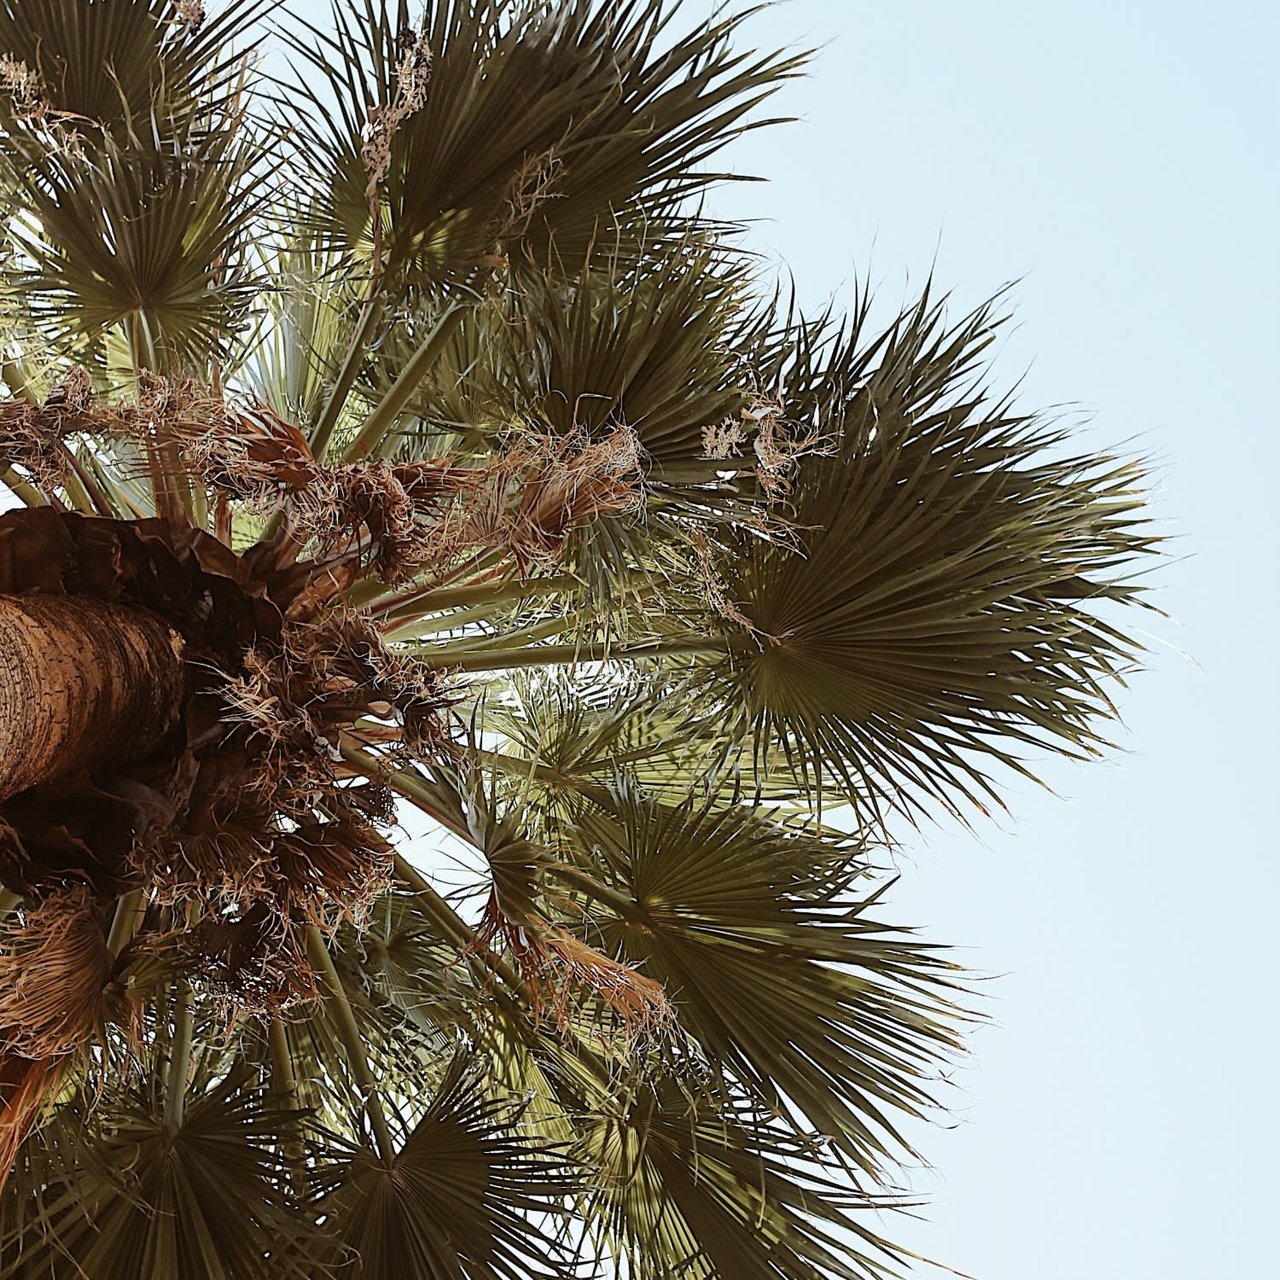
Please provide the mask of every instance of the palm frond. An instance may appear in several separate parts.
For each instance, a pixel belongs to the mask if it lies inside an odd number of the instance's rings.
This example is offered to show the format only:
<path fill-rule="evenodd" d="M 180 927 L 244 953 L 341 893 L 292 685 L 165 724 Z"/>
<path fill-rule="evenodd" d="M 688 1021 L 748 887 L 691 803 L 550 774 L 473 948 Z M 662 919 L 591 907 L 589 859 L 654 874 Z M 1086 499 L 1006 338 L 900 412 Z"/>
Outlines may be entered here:
<path fill-rule="evenodd" d="M 28 69 L 36 78 L 36 103 L 0 97 L 0 125 L 9 131 L 16 125 L 61 124 L 95 139 L 99 132 L 119 136 L 129 129 L 137 130 L 155 116 L 164 126 L 180 129 L 206 109 L 210 100 L 222 97 L 241 72 L 234 45 L 266 10 L 265 0 L 233 0 L 196 20 L 192 7 L 177 0 L 113 0 L 109 3 L 84 3 L 79 0 L 50 0 L 34 5 L 17 0 L 0 3 L 0 54 Z"/>
<path fill-rule="evenodd" d="M 30 320 L 48 341 L 49 327 L 82 353 L 113 326 L 127 321 L 139 366 L 154 369 L 163 356 L 183 367 L 222 353 L 251 296 L 243 265 L 243 237 L 264 199 L 259 171 L 255 195 L 248 178 L 261 156 L 247 129 L 243 65 L 228 45 L 262 15 L 258 0 L 237 0 L 209 22 L 195 23 L 174 0 L 124 0 L 110 4 L 59 3 L 35 8 L 10 2 L 0 8 L 0 46 L 7 50 L 10 86 L 0 106 L 6 142 L 2 181 L 17 217 L 9 223 L 18 256 L 5 268 L 26 297 Z"/>
<path fill-rule="evenodd" d="M 666 989 L 680 1025 L 708 1063 L 782 1117 L 800 1117 L 872 1178 L 882 1177 L 891 1162 L 911 1148 L 898 1129 L 900 1117 L 919 1115 L 936 1105 L 929 1093 L 939 1068 L 958 1048 L 957 968 L 934 948 L 879 920 L 874 912 L 884 888 L 858 891 L 855 886 L 866 863 L 858 843 L 795 828 L 745 807 L 722 808 L 697 799 L 666 805 L 624 788 L 581 814 L 576 823 L 577 858 L 594 859 L 603 888 L 569 871 L 563 878 L 590 899 L 586 929 L 604 949 L 615 949 Z"/>
<path fill-rule="evenodd" d="M 401 121 L 392 139 L 382 195 L 388 269 L 419 282 L 439 281 L 521 252 L 542 261 L 550 248 L 567 262 L 580 262 L 601 229 L 661 215 L 714 180 L 703 162 L 745 128 L 749 111 L 799 68 L 799 57 L 732 55 L 726 43 L 741 18 L 709 21 L 674 43 L 663 40 L 672 15 L 666 0 L 631 0 L 620 7 L 579 0 L 554 6 L 529 0 L 459 0 L 429 8 L 421 35 L 431 53 L 430 84 L 422 106 Z M 365 0 L 362 7 L 334 5 L 334 34 L 302 22 L 282 32 L 300 62 L 296 90 L 308 107 L 293 116 L 320 193 L 313 217 L 351 251 L 370 240 L 370 177 L 362 151 L 366 125 L 395 100 L 399 34 L 412 23 L 407 4 L 382 9 Z"/>
<path fill-rule="evenodd" d="M 12 1275 L 58 1278 L 89 1275 L 106 1280 L 157 1280 L 190 1274 L 225 1280 L 315 1275 L 314 1271 L 291 1258 L 311 1231 L 306 1214 L 290 1194 L 280 1146 L 299 1124 L 296 1112 L 278 1110 L 242 1069 L 209 1082 L 204 1092 L 190 1100 L 181 1128 L 168 1130 L 156 1099 L 144 1091 L 131 1096 L 116 1091 L 101 1099 L 82 1093 L 62 1104 L 56 1124 L 37 1138 L 23 1175 L 6 1188 L 6 1197 L 26 1197 L 23 1211 L 9 1204 L 4 1221 Z"/>
<path fill-rule="evenodd" d="M 30 322 L 92 360 L 97 343 L 115 326 L 123 325 L 130 334 L 140 367 L 184 369 L 225 353 L 230 339 L 242 322 L 255 290 L 243 253 L 245 235 L 265 196 L 251 190 L 250 178 L 260 154 L 254 142 L 238 136 L 234 120 L 169 139 L 157 139 L 147 123 L 125 141 L 106 134 L 91 150 L 26 147 L 20 153 L 23 172 L 15 197 L 28 217 L 13 228 L 18 255 L 9 269 L 30 310 Z"/>
<path fill-rule="evenodd" d="M 848 332 L 817 350 L 807 346 L 782 374 L 776 395 L 782 421 L 829 438 L 832 456 L 804 460 L 789 499 L 799 547 L 749 538 L 717 564 L 726 595 L 753 629 L 753 643 L 739 637 L 721 671 L 725 716 L 739 715 L 754 737 L 757 768 L 789 767 L 815 785 L 835 779 L 843 796 L 867 814 L 921 813 L 924 801 L 1000 803 L 988 771 L 999 764 L 1029 775 L 1023 756 L 1030 749 L 1090 757 L 1106 743 L 1100 724 L 1115 713 L 1107 685 L 1122 678 L 1140 647 L 1113 625 L 1114 609 L 1142 599 L 1132 573 L 1158 543 L 1144 521 L 1142 468 L 1115 456 L 1070 454 L 1065 430 L 1016 413 L 982 382 L 982 357 L 999 324 L 989 306 L 948 327 L 942 306 L 925 297 L 885 333 L 865 335 L 866 308 L 859 309 Z"/>
<path fill-rule="evenodd" d="M 602 1181 L 583 1207 L 590 1227 L 617 1256 L 627 1280 L 807 1280 L 820 1275 L 848 1280 L 887 1280 L 898 1275 L 906 1256 L 878 1235 L 865 1218 L 896 1206 L 893 1196 L 860 1196 L 829 1177 L 813 1150 L 770 1127 L 746 1102 L 708 1092 L 697 1082 L 674 1073 L 617 1092 L 591 1125 L 586 1142 Z"/>
<path fill-rule="evenodd" d="M 458 1058 L 425 1113 L 387 1166 L 370 1152 L 359 1150 L 329 1172 L 330 1190 L 318 1206 L 331 1231 L 328 1252 L 318 1259 L 319 1265 L 336 1268 L 335 1274 L 383 1280 L 529 1280 L 533 1277 L 563 1275 L 564 1254 L 552 1235 L 530 1219 L 559 1213 L 576 1186 L 576 1173 L 561 1148 L 521 1132 L 519 1111 L 511 1102 L 487 1097 L 479 1075 Z"/>

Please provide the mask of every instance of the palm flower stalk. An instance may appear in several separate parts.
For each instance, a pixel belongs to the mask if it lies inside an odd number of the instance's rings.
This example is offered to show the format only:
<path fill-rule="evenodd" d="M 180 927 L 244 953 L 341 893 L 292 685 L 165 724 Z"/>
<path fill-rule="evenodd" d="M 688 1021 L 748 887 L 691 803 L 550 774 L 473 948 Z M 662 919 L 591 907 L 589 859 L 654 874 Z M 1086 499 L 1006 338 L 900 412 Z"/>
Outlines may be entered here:
<path fill-rule="evenodd" d="M 902 823 L 999 805 L 1000 782 L 1050 751 L 1083 758 L 1104 750 L 1114 692 L 1140 649 L 1126 629 L 1152 549 L 1137 462 L 1073 450 L 1070 436 L 989 391 L 984 356 L 1000 321 L 992 306 L 954 321 L 930 294 L 878 327 L 862 295 L 847 316 L 802 317 L 767 288 L 736 227 L 704 215 L 712 161 L 805 58 L 738 47 L 743 14 L 681 28 L 667 0 L 455 0 L 426 7 L 339 0 L 322 28 L 253 0 L 0 0 L 0 177 L 8 207 L 0 269 L 0 478 L 12 499 L 0 532 L 0 1273 L 17 1276 L 521 1278 L 583 1275 L 603 1261 L 632 1280 L 894 1276 L 913 1259 L 878 1233 L 878 1210 L 902 1204 L 903 1119 L 930 1113 L 939 1071 L 959 1049 L 970 1002 L 956 964 L 883 914 L 882 853 Z M 396 827 L 407 812 L 471 853 L 475 883 L 448 893 Z M 274 79 L 246 56 L 272 25 L 293 70 Z"/>

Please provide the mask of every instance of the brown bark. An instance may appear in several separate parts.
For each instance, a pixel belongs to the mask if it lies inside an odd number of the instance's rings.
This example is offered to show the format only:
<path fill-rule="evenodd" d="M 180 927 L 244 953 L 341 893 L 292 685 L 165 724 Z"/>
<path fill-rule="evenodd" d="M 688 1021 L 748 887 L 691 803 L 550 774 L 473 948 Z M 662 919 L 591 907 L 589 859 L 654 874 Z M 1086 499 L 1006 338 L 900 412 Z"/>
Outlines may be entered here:
<path fill-rule="evenodd" d="M 109 764 L 124 763 L 143 756 L 175 723 L 185 686 L 181 638 L 150 612 L 83 596 L 0 596 L 0 801 L 39 783 L 95 772 Z"/>

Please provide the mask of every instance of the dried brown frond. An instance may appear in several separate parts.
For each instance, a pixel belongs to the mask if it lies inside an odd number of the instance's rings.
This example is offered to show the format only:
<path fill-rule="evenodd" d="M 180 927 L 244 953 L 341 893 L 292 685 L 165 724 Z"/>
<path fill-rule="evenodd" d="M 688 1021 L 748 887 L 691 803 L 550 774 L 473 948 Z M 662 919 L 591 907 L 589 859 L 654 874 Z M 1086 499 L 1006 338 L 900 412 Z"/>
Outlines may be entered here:
<path fill-rule="evenodd" d="M 299 430 L 260 402 L 252 401 L 231 409 L 210 412 L 190 416 L 180 426 L 188 445 L 193 463 L 208 485 L 249 506 L 260 514 L 270 514 L 279 507 L 286 492 L 309 484 L 316 466 L 306 439 Z"/>
<path fill-rule="evenodd" d="M 806 456 L 828 456 L 834 448 L 834 439 L 815 428 L 807 428 L 788 421 L 784 416 L 782 403 L 776 399 L 760 398 L 743 411 L 743 418 L 756 423 L 756 432 L 753 447 L 756 458 L 756 475 L 761 486 L 768 498 L 781 498 L 789 492 L 798 463 Z"/>
<path fill-rule="evenodd" d="M 58 410 L 74 416 L 87 415 L 93 402 L 93 390 L 91 374 L 81 366 L 72 366 L 50 392 L 45 401 L 45 410 Z"/>
<path fill-rule="evenodd" d="M 289 816 L 306 816 L 313 804 L 333 786 L 338 729 L 317 717 L 321 709 L 321 690 L 316 683 L 325 677 L 287 650 L 272 653 L 255 647 L 245 655 L 241 673 L 227 678 L 219 693 L 224 704 L 223 721 L 232 729 L 239 728 L 248 757 L 241 770 L 243 793 L 272 811 Z"/>
<path fill-rule="evenodd" d="M 57 891 L 0 922 L 0 1032 L 5 1052 L 34 1060 L 70 1055 L 84 1046 L 101 1027 L 104 1017 L 104 993 L 113 967 L 94 898 L 87 886 L 75 885 Z"/>
<path fill-rule="evenodd" d="M 564 170 L 564 163 L 553 146 L 546 151 L 527 156 L 515 175 L 502 217 L 493 230 L 492 243 L 500 249 L 509 242 L 521 240 L 527 235 L 533 216 L 545 202 L 563 196 L 555 187 Z"/>
<path fill-rule="evenodd" d="M 497 946 L 510 954 L 536 1002 L 533 1011 L 536 1020 L 543 1016 L 544 1001 L 557 1025 L 568 1030 L 584 1000 L 599 999 L 620 1018 L 627 1038 L 638 1039 L 661 1033 L 674 1023 L 674 1012 L 661 984 L 627 964 L 611 958 L 564 929 L 533 917 L 525 923 L 516 923 L 501 910 L 496 893 L 491 893 L 473 943 L 475 950 Z"/>
<path fill-rule="evenodd" d="M 176 25 L 180 26 L 189 34 L 196 34 L 204 22 L 206 14 L 202 0 L 175 0 L 173 12 L 171 21 Z"/>
<path fill-rule="evenodd" d="M 724 584 L 716 568 L 710 542 L 701 530 L 690 528 L 687 532 L 688 541 L 694 553 L 694 566 L 712 608 L 721 616 L 754 633 L 757 629 L 750 619 L 726 596 Z"/>
<path fill-rule="evenodd" d="M 747 439 L 747 433 L 742 423 L 731 418 L 727 418 L 723 422 L 703 424 L 702 431 L 703 448 L 705 457 L 715 460 L 727 459 L 738 454 Z"/>
<path fill-rule="evenodd" d="M 0 406 L 0 464 L 21 468 L 35 485 L 46 492 L 61 488 L 66 481 L 69 464 L 58 437 L 47 429 L 44 420 L 33 411 L 33 407 L 24 403 L 9 401 Z"/>
<path fill-rule="evenodd" d="M 320 987 L 297 928 L 259 902 L 241 913 L 206 916 L 181 935 L 178 947 L 193 969 L 193 978 L 231 1012 L 274 1013 L 318 996 Z"/>
<path fill-rule="evenodd" d="M 333 610 L 320 622 L 292 627 L 289 634 L 296 652 L 326 674 L 326 694 L 330 700 L 324 714 L 326 719 L 347 724 L 369 713 L 383 719 L 393 716 L 399 723 L 403 743 L 415 750 L 448 746 L 452 733 L 445 713 L 458 699 L 449 688 L 446 673 L 410 656 L 388 650 L 377 627 L 365 616 L 353 610 Z"/>
<path fill-rule="evenodd" d="M 334 795 L 338 780 L 336 769 L 339 737 L 362 718 L 395 719 L 399 728 L 398 741 L 413 751 L 447 748 L 452 738 L 446 711 L 456 700 L 447 685 L 446 674 L 409 656 L 390 652 L 373 623 L 353 610 L 332 610 L 314 622 L 299 622 L 286 626 L 279 649 L 252 648 L 243 658 L 240 672 L 226 677 L 218 693 L 223 705 L 222 722 L 241 739 L 246 755 L 243 790 L 280 813 L 304 818 L 319 797 Z"/>
<path fill-rule="evenodd" d="M 0 1175 L 0 1188 L 7 1180 L 23 1143 L 37 1125 L 46 1106 L 59 1092 L 69 1070 L 70 1058 L 65 1056 L 35 1060 L 0 1052 Z"/>
<path fill-rule="evenodd" d="M 653 1035 L 667 1029 L 674 1022 L 674 1013 L 662 985 L 627 964 L 613 959 L 564 930 L 554 929 L 547 934 L 544 944 L 552 990 L 559 999 L 558 1018 L 564 1021 L 570 1016 L 574 1002 L 585 992 L 605 1002 L 620 1018 L 628 1037 L 637 1038 Z"/>
<path fill-rule="evenodd" d="M 357 774 L 355 781 L 342 789 L 342 798 L 351 811 L 376 827 L 391 827 L 397 822 L 398 816 L 396 796 L 389 786 L 369 780 Z"/>
<path fill-rule="evenodd" d="M 579 431 L 561 438 L 530 434 L 517 439 L 500 462 L 488 468 L 462 468 L 442 459 L 400 464 L 376 461 L 329 465 L 316 462 L 299 430 L 264 406 L 255 403 L 224 411 L 189 394 L 172 420 L 205 484 L 262 517 L 285 513 L 294 543 L 322 564 L 336 556 L 370 564 L 384 581 L 400 581 L 482 547 L 509 549 L 523 570 L 552 564 L 562 552 L 572 527 L 596 516 L 638 509 L 643 499 L 640 449 L 636 433 L 622 426 L 598 441 Z"/>
<path fill-rule="evenodd" d="M 361 147 L 361 155 L 368 181 L 365 195 L 372 203 L 376 198 L 378 186 L 390 168 L 391 158 L 391 142 L 404 120 L 422 107 L 426 100 L 431 68 L 431 52 L 424 32 L 405 26 L 397 36 L 398 61 L 395 74 L 396 88 L 391 104 L 371 108 Z"/>
<path fill-rule="evenodd" d="M 302 676 L 288 651 L 271 652 L 254 646 L 243 655 L 241 674 L 228 677 L 220 692 L 226 707 L 222 719 L 229 724 L 242 724 L 249 727 L 251 736 L 265 739 L 270 751 L 286 750 L 299 737 L 314 745 L 319 732 L 309 712 L 310 690 L 297 687 Z"/>
<path fill-rule="evenodd" d="M 361 928 L 374 901 L 390 884 L 393 865 L 393 846 L 369 824 L 350 816 L 334 821 L 305 823 L 276 839 L 271 850 L 277 900 L 283 903 L 288 919 L 326 926 L 341 917 Z"/>
<path fill-rule="evenodd" d="M 392 472 L 420 514 L 429 514 L 448 498 L 464 498 L 473 493 L 487 472 L 461 467 L 444 458 L 435 458 L 406 463 L 392 463 Z"/>
<path fill-rule="evenodd" d="M 240 803 L 234 798 L 213 809 L 203 820 L 199 830 L 171 834 L 163 840 L 138 842 L 130 853 L 130 870 L 147 883 L 155 900 L 163 906 L 199 902 L 214 916 L 260 895 L 259 888 L 269 877 L 270 849 L 275 826 L 273 815 L 264 804 Z"/>
<path fill-rule="evenodd" d="M 449 500 L 461 498 L 475 487 L 474 474 L 443 461 L 400 464 L 378 461 L 331 465 L 317 463 L 299 429 L 260 403 L 249 402 L 221 412 L 192 415 L 177 423 L 197 472 L 208 486 L 262 518 L 284 512 L 294 542 L 320 559 L 356 548 L 386 581 L 395 581 L 410 575 L 424 562 L 438 558 L 437 538 L 423 519 Z"/>
<path fill-rule="evenodd" d="M 514 510 L 507 516 L 504 539 L 524 571 L 531 567 L 548 567 L 556 562 L 574 525 L 598 516 L 638 510 L 644 500 L 639 439 L 632 429 L 620 426 L 603 439 L 595 442 L 579 432 L 559 439 L 536 435 L 518 443 L 505 462 L 512 476 L 520 476 Z"/>
<path fill-rule="evenodd" d="M 183 833 L 154 848 L 138 850 L 133 864 L 147 876 L 157 901 L 168 904 L 199 902 L 215 917 L 260 903 L 277 915 L 323 925 L 331 894 L 339 895 L 335 905 L 346 915 L 348 900 L 359 905 L 378 891 L 369 884 L 384 881 L 388 847 L 386 841 L 364 825 L 357 834 L 351 822 L 324 823 L 312 817 L 286 830 L 271 811 L 259 805 L 219 811 L 216 824 L 197 834 Z M 328 827 L 342 827 L 341 836 L 328 833 Z"/>
<path fill-rule="evenodd" d="M 48 490 L 60 488 L 65 482 L 71 464 L 63 440 L 74 432 L 110 429 L 116 421 L 110 413 L 97 418 L 91 416 L 92 388 L 88 372 L 74 366 L 40 406 L 19 398 L 0 403 L 0 463 L 21 467 L 38 487 Z"/>
<path fill-rule="evenodd" d="M 183 411 L 205 398 L 194 381 L 187 379 L 172 379 L 146 369 L 140 371 L 138 381 L 138 408 L 140 413 L 154 419 L 170 419 L 178 417 Z"/>
<path fill-rule="evenodd" d="M 9 97 L 15 120 L 39 124 L 44 122 L 49 112 L 43 84 L 38 74 L 29 68 L 24 62 L 6 56 L 0 58 L 0 91 Z"/>
<path fill-rule="evenodd" d="M 368 531 L 373 563 L 384 581 L 398 581 L 410 575 L 427 552 L 415 504 L 389 463 L 380 461 L 317 468 L 309 484 L 291 495 L 288 507 L 292 527 L 298 536 L 315 540 L 320 555 L 329 554 L 356 539 L 362 527 Z"/>
<path fill-rule="evenodd" d="M 313 817 L 284 825 L 262 806 L 216 811 L 203 833 L 181 836 L 136 856 L 137 870 L 148 878 L 157 901 L 171 905 L 201 903 L 200 920 L 178 938 L 179 953 L 214 960 L 221 966 L 215 974 L 193 973 L 193 981 L 208 981 L 215 994 L 253 993 L 256 1002 L 296 998 L 310 991 L 310 970 L 296 941 L 296 927 L 313 924 L 329 931 L 345 919 L 362 928 L 373 903 L 390 883 L 393 859 L 391 844 L 352 808 L 344 810 L 339 799 L 358 788 L 344 788 L 334 797 L 335 819 Z M 295 981 L 295 969 L 305 976 Z"/>
<path fill-rule="evenodd" d="M 33 128 L 41 134 L 50 151 L 77 154 L 81 151 L 82 139 L 75 127 L 75 121 L 83 121 L 84 117 L 53 109 L 49 104 L 41 76 L 23 62 L 8 56 L 0 57 L 0 92 L 9 98 L 14 119 Z"/>

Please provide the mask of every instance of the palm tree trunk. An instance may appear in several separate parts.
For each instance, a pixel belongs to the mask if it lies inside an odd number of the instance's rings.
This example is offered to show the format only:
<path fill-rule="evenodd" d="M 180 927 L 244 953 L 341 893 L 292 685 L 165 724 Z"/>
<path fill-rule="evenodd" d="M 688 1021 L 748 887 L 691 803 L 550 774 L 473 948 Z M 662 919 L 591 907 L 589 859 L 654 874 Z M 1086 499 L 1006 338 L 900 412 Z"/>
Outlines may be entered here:
<path fill-rule="evenodd" d="M 109 763 L 123 763 L 142 756 L 172 727 L 178 714 L 185 686 L 182 641 L 165 623 L 147 611 L 83 596 L 0 596 L 0 801 L 36 784 L 97 771 Z"/>

